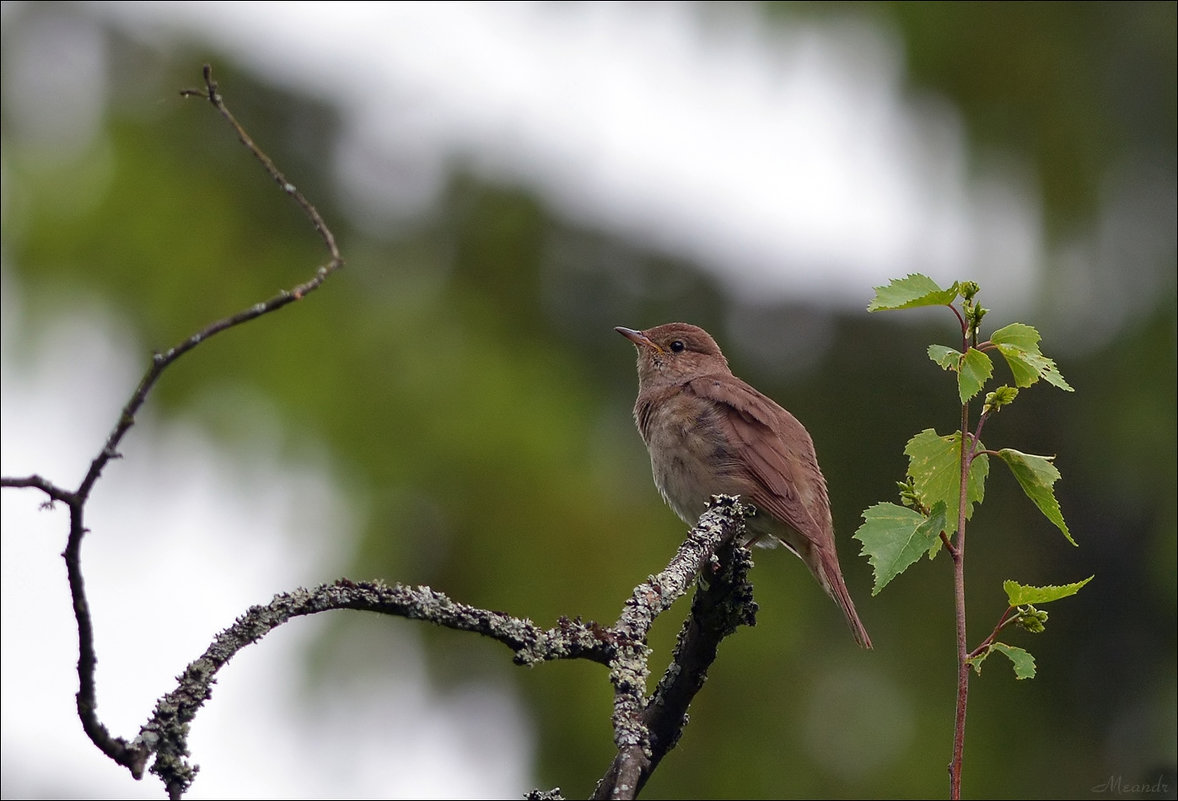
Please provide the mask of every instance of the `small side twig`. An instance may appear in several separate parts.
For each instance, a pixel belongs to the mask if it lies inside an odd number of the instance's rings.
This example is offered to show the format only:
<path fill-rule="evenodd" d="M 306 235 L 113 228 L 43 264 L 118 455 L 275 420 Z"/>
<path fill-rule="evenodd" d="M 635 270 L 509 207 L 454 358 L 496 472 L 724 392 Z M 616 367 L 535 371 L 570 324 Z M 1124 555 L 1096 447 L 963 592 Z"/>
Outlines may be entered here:
<path fill-rule="evenodd" d="M 204 88 L 180 90 L 183 97 L 195 96 L 207 99 L 224 119 L 233 127 L 239 139 L 261 163 L 267 172 L 283 191 L 292 197 L 308 216 L 331 254 L 331 262 L 325 267 L 331 271 L 342 266 L 343 262 L 333 235 L 316 208 L 303 195 L 283 174 L 266 154 L 262 151 L 232 114 L 224 103 L 217 83 L 213 78 L 211 65 L 206 64 L 203 68 Z M 300 293 L 298 287 L 291 293 L 295 299 L 317 287 L 318 283 L 313 286 L 308 282 Z"/>
<path fill-rule="evenodd" d="M 49 496 L 50 500 L 45 503 L 50 506 L 57 500 L 69 504 L 75 499 L 75 493 L 59 487 L 38 475 L 34 474 L 23 478 L 9 477 L 0 478 L 0 486 L 15 488 L 32 488 L 39 489 Z"/>

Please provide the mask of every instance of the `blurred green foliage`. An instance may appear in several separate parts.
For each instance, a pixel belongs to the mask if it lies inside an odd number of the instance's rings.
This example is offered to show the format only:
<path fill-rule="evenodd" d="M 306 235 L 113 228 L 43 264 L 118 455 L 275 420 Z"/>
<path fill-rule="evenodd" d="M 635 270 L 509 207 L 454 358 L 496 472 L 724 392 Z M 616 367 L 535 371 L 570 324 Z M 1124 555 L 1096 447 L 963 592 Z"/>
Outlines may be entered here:
<path fill-rule="evenodd" d="M 776 551 L 757 554 L 758 625 L 726 641 L 681 742 L 648 784 L 648 797 L 925 797 L 945 794 L 952 725 L 954 673 L 950 576 L 941 564 L 916 564 L 907 579 L 870 600 L 870 569 L 850 540 L 862 508 L 891 495 L 904 470 L 902 446 L 914 430 L 953 430 L 953 397 L 923 347 L 945 337 L 936 318 L 916 325 L 788 303 L 750 310 L 694 267 L 561 218 L 524 190 L 455 170 L 433 215 L 376 239 L 350 223 L 333 198 L 330 155 L 338 126 L 330 104 L 265 84 L 221 57 L 216 71 L 234 113 L 334 226 L 349 266 L 309 300 L 210 342 L 167 375 L 150 404 L 162 413 L 195 420 L 230 448 L 261 418 L 278 421 L 291 457 L 325 444 L 364 527 L 350 576 L 431 584 L 459 600 L 553 623 L 560 614 L 612 622 L 631 587 L 667 562 L 684 530 L 656 494 L 630 412 L 636 385 L 632 348 L 609 329 L 685 319 L 714 330 L 739 374 L 788 406 L 812 432 L 830 485 L 845 574 L 878 650 L 860 654 L 828 601 L 797 562 Z M 968 604 L 981 632 L 1005 609 L 1002 580 L 1051 585 L 1096 572 L 1098 580 L 1060 611 L 1035 649 L 1040 678 L 1023 683 L 995 670 L 973 683 L 964 787 L 971 796 L 1032 798 L 1079 796 L 1112 774 L 1143 780 L 1174 773 L 1176 554 L 1175 296 L 1171 287 L 1097 350 L 1070 350 L 1044 336 L 1077 394 L 1028 390 L 1016 416 L 999 416 L 987 429 L 987 443 L 1060 455 L 1059 499 L 1081 549 L 1071 549 L 1024 499 L 1015 481 L 992 481 L 972 538 Z M 208 108 L 175 92 L 198 82 L 200 59 L 184 48 L 165 54 L 108 30 L 110 95 L 95 142 L 65 157 L 18 136 L 7 106 L 3 118 L 4 257 L 26 294 L 29 337 L 80 298 L 99 297 L 149 348 L 167 348 L 204 324 L 304 279 L 324 257 L 310 229 Z M 962 110 L 976 145 L 1028 156 L 1041 179 L 1050 232 L 1092 226 L 1102 177 L 1135 156 L 1175 173 L 1174 3 L 772 5 L 767 24 L 789 25 L 794 16 L 862 14 L 902 34 L 912 86 L 941 93 Z M 540 731 L 537 785 L 586 796 L 611 757 L 608 677 L 598 666 L 558 664 L 521 672 L 503 651 L 427 628 L 432 671 L 440 683 L 484 675 L 519 683 Z M 801 372 L 766 367 L 736 334 L 738 320 L 810 320 L 819 337 L 780 343 L 783 364 L 815 348 L 824 356 Z M 81 6 L 27 6 L 6 16 L 5 36 L 40 13 L 96 25 Z M 662 620 L 653 644 L 660 670 L 686 606 Z M 1169 247 L 1162 270 L 1175 270 L 1173 228 L 1151 232 Z M 327 692 L 336 675 L 315 675 Z"/>

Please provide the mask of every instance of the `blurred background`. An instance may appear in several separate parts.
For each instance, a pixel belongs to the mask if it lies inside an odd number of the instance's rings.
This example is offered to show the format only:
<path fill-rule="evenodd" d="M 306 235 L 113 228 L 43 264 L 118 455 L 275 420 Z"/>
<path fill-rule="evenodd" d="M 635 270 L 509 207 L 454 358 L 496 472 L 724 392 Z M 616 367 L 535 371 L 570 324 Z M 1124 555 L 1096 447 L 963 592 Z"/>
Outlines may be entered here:
<path fill-rule="evenodd" d="M 790 408 L 809 428 L 829 482 L 844 574 L 877 650 L 857 650 L 838 612 L 796 560 L 779 551 L 756 554 L 757 625 L 726 640 L 681 741 L 646 787 L 649 797 L 801 798 L 946 796 L 955 682 L 949 561 L 921 562 L 872 599 L 870 569 L 851 537 L 866 506 L 894 498 L 906 440 L 921 429 L 956 430 L 955 383 L 924 356 L 929 342 L 957 345 L 956 320 L 946 309 L 867 315 L 873 287 L 911 272 L 980 282 L 989 324 L 1032 323 L 1076 393 L 1036 385 L 986 428 L 986 444 L 1058 456 L 1058 498 L 1079 548 L 1072 548 L 996 464 L 971 530 L 967 573 L 971 644 L 983 639 L 1005 608 L 1001 580 L 1055 585 L 1096 577 L 1077 597 L 1051 605 L 1047 633 L 1004 638 L 1036 655 L 1039 677 L 1019 682 L 997 656 L 971 684 L 964 787 L 970 797 L 1176 796 L 1176 7 L 1174 3 L 272 4 L 4 2 L 2 8 L 2 472 L 77 485 L 154 350 L 307 278 L 326 257 L 313 232 L 204 101 L 179 97 L 210 61 L 231 110 L 333 227 L 349 266 L 306 301 L 210 341 L 167 372 L 92 498 L 84 558 L 97 630 L 99 713 L 115 733 L 132 738 L 174 678 L 236 614 L 278 592 L 340 577 L 428 584 L 460 600 L 553 624 L 560 615 L 613 622 L 631 587 L 666 564 L 685 531 L 656 493 L 630 411 L 636 389 L 633 347 L 610 329 L 685 319 L 712 331 L 738 374 Z M 503 646 L 397 619 L 342 613 L 291 623 L 230 663 L 192 731 L 193 760 L 203 766 L 190 797 L 515 797 L 536 785 L 586 797 L 612 757 L 607 671 L 587 663 L 515 668 Z M 32 491 L 3 492 L 2 795 L 159 798 L 155 779 L 136 784 L 84 739 L 74 711 L 76 637 L 61 558 L 67 520 Z M 653 669 L 661 672 L 687 606 L 681 601 L 655 629 Z"/>

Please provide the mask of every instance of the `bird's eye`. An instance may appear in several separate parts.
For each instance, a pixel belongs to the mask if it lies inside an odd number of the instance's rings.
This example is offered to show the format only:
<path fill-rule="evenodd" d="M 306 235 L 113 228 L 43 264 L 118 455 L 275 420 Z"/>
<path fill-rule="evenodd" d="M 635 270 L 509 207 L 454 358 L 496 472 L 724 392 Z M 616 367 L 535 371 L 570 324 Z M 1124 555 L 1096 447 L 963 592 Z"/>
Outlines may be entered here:
<path fill-rule="evenodd" d="M 681 340 L 675 340 L 670 343 L 670 348 L 672 352 L 678 353 L 684 351 L 686 347 L 685 343 Z"/>

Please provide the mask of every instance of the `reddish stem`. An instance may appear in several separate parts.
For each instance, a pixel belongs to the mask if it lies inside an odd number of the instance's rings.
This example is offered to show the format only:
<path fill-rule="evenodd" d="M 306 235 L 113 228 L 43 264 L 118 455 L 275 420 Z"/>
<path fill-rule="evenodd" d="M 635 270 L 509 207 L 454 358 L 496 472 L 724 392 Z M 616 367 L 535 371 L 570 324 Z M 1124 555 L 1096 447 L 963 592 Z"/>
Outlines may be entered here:
<path fill-rule="evenodd" d="M 958 665 L 958 679 L 952 760 L 949 767 L 951 790 L 951 798 L 957 801 L 961 796 L 961 777 L 963 761 L 969 674 L 965 600 L 964 563 L 968 479 L 974 444 L 966 433 L 968 425 L 968 405 L 963 403 L 961 423 L 961 458 L 960 487 L 956 547 L 950 550 L 954 568 L 954 586 Z"/>

